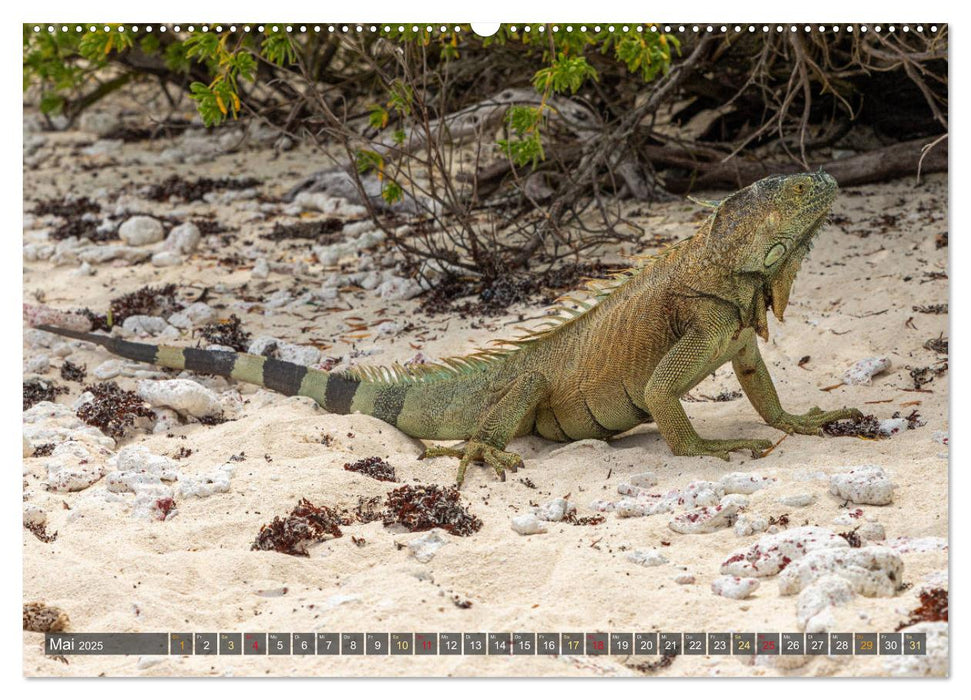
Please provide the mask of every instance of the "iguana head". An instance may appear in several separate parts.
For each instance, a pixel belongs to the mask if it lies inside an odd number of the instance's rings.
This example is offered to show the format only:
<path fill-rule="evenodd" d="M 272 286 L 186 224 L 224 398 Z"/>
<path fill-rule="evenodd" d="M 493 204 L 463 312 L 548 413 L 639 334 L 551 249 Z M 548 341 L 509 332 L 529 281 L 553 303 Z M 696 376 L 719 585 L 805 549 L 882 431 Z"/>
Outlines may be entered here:
<path fill-rule="evenodd" d="M 803 260 L 810 250 L 816 235 L 827 216 L 838 191 L 838 185 L 834 178 L 821 170 L 814 173 L 804 173 L 764 178 L 730 196 L 718 204 L 707 235 L 706 253 L 711 261 L 732 270 L 739 275 L 762 281 L 763 304 L 770 307 L 781 322 L 789 299 L 791 288 Z"/>

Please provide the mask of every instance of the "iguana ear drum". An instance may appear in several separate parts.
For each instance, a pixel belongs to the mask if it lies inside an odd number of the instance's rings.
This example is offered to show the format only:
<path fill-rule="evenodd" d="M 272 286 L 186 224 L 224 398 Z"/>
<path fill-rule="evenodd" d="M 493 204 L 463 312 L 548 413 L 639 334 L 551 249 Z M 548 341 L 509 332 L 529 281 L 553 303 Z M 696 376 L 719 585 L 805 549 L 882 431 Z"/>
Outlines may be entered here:
<path fill-rule="evenodd" d="M 765 258 L 764 263 L 765 267 L 770 267 L 782 257 L 786 253 L 786 249 L 784 245 L 780 243 L 773 246 L 769 251 Z"/>

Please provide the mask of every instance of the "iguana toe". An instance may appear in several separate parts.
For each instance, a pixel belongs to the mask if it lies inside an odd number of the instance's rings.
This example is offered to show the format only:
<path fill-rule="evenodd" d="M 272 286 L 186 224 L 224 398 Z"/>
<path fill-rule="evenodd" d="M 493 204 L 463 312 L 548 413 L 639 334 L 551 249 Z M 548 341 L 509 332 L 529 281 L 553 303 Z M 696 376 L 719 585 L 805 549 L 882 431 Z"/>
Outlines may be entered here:
<path fill-rule="evenodd" d="M 506 481 L 506 471 L 517 472 L 524 464 L 522 459 L 518 454 L 501 450 L 485 443 L 475 440 L 471 440 L 461 448 L 436 446 L 429 446 L 420 458 L 445 456 L 454 457 L 459 457 L 460 461 L 456 478 L 456 487 L 461 489 L 469 463 L 474 461 L 483 462 L 492 467 L 500 481 Z"/>

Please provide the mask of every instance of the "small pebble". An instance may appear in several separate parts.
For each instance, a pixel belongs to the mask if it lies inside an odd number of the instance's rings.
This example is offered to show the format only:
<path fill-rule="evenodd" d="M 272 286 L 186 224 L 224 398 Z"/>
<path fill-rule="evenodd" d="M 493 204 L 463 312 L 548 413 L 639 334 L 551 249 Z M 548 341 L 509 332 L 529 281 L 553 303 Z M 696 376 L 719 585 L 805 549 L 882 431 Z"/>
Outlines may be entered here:
<path fill-rule="evenodd" d="M 512 518 L 511 524 L 512 530 L 521 535 L 525 535 L 544 534 L 548 531 L 546 523 L 540 519 L 534 514 L 529 513 Z"/>
<path fill-rule="evenodd" d="M 815 495 L 810 493 L 799 493 L 797 494 L 786 495 L 779 498 L 778 501 L 781 505 L 794 508 L 805 507 L 815 503 Z"/>
<path fill-rule="evenodd" d="M 130 246 L 142 246 L 162 241 L 165 235 L 165 231 L 161 222 L 154 218 L 140 215 L 132 217 L 121 224 L 118 231 L 120 238 Z"/>
<path fill-rule="evenodd" d="M 662 554 L 656 550 L 637 550 L 628 554 L 627 559 L 636 564 L 646 567 L 652 567 L 661 565 L 668 563 L 668 559 Z"/>
<path fill-rule="evenodd" d="M 861 385 L 870 384 L 873 377 L 890 369 L 892 365 L 891 361 L 887 358 L 883 357 L 870 357 L 857 362 L 851 367 L 845 371 L 842 378 L 844 384 L 851 385 Z"/>
<path fill-rule="evenodd" d="M 732 525 L 737 514 L 737 506 L 723 506 L 719 505 L 713 507 L 705 506 L 693 509 L 677 515 L 668 523 L 671 530 L 682 534 L 706 534 Z"/>
<path fill-rule="evenodd" d="M 844 500 L 849 500 L 857 504 L 886 505 L 893 501 L 893 485 L 889 477 L 881 467 L 873 465 L 865 465 L 854 468 L 847 472 L 832 475 L 830 479 L 830 493 Z"/>
<path fill-rule="evenodd" d="M 738 600 L 747 598 L 760 586 L 760 581 L 755 578 L 744 578 L 732 576 L 720 576 L 711 583 L 711 591 L 717 595 Z"/>

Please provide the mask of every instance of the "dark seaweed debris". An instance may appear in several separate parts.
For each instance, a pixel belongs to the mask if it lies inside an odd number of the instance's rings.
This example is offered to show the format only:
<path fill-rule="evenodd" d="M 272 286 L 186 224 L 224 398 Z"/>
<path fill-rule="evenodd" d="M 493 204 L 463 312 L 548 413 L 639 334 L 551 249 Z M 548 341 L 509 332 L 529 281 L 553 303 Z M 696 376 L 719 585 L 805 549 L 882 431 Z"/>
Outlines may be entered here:
<path fill-rule="evenodd" d="M 452 275 L 444 277 L 424 297 L 419 308 L 424 313 L 431 315 L 446 313 L 458 313 L 463 315 L 494 316 L 505 313 L 510 305 L 518 303 L 527 304 L 539 296 L 542 304 L 550 305 L 562 292 L 579 287 L 584 279 L 606 277 L 610 271 L 610 267 L 599 264 L 581 263 L 562 266 L 537 275 L 528 273 L 501 276 L 485 281 L 474 278 L 463 278 Z M 478 300 L 460 303 L 456 300 L 478 294 Z"/>
<path fill-rule="evenodd" d="M 68 389 L 57 385 L 53 382 L 39 378 L 23 381 L 23 410 L 25 411 L 41 401 L 45 401 L 54 402 L 56 395 L 67 393 Z"/>
<path fill-rule="evenodd" d="M 912 310 L 916 312 L 928 314 L 947 314 L 949 306 L 947 303 L 938 303 L 940 304 L 924 305 L 918 305 L 912 306 Z"/>
<path fill-rule="evenodd" d="M 225 233 L 229 232 L 231 229 L 228 228 L 219 221 L 214 219 L 195 219 L 191 221 L 199 230 L 203 237 Z"/>
<path fill-rule="evenodd" d="M 577 517 L 575 509 L 569 512 L 564 519 L 564 521 L 572 525 L 579 526 L 594 526 L 602 524 L 605 520 L 605 515 L 600 514 L 589 516 Z"/>
<path fill-rule="evenodd" d="M 112 326 L 121 324 L 129 317 L 139 315 L 154 315 L 165 316 L 182 309 L 183 305 L 176 297 L 176 285 L 171 283 L 158 287 L 146 286 L 134 291 L 112 299 L 109 305 L 109 315 L 98 314 L 88 309 L 82 309 L 76 312 L 86 316 L 92 324 L 92 329 L 110 331 Z"/>
<path fill-rule="evenodd" d="M 380 508 L 381 504 L 381 496 L 375 496 L 373 497 L 358 497 L 358 502 L 355 508 L 351 513 L 351 517 L 358 522 L 364 524 L 372 522 L 383 518 L 383 513 Z"/>
<path fill-rule="evenodd" d="M 41 542 L 48 543 L 54 542 L 57 538 L 59 532 L 48 533 L 44 524 L 36 523 L 24 524 L 24 528 L 28 530 L 38 538 Z"/>
<path fill-rule="evenodd" d="M 949 365 L 947 360 L 943 360 L 935 366 L 916 367 L 910 370 L 910 375 L 914 383 L 914 388 L 919 390 L 925 385 L 933 382 L 934 378 L 940 376 L 948 371 Z"/>
<path fill-rule="evenodd" d="M 177 136 L 182 133 L 191 126 L 191 121 L 184 119 L 176 118 L 156 123 L 147 127 L 120 126 L 108 133 L 104 138 L 108 140 L 121 140 L 127 143 Z"/>
<path fill-rule="evenodd" d="M 194 201 L 203 199 L 206 194 L 216 190 L 242 190 L 258 186 L 261 182 L 254 178 L 244 178 L 240 179 L 226 178 L 213 179 L 204 177 L 191 181 L 174 174 L 167 178 L 160 184 L 150 186 L 144 196 L 148 199 L 155 201 L 167 201 L 174 196 L 186 201 Z"/>
<path fill-rule="evenodd" d="M 400 524 L 412 532 L 424 531 L 439 527 L 454 535 L 468 536 L 482 528 L 482 521 L 477 517 L 469 513 L 461 502 L 459 492 L 455 487 L 443 488 L 437 485 L 421 486 L 406 485 L 394 490 L 388 494 L 385 504 L 387 508 L 382 519 L 385 526 Z"/>
<path fill-rule="evenodd" d="M 872 414 L 868 414 L 858 418 L 831 422 L 822 426 L 823 433 L 832 436 L 843 436 L 860 437 L 874 439 L 882 439 L 890 437 L 893 433 L 887 433 L 880 426 L 881 421 Z M 913 410 L 905 419 L 907 423 L 907 429 L 911 430 L 924 425 L 917 410 Z M 890 417 L 894 419 L 902 417 L 900 412 L 896 412 Z"/>
<path fill-rule="evenodd" d="M 346 470 L 363 474 L 376 480 L 388 482 L 398 482 L 394 467 L 387 462 L 380 458 L 375 456 L 359 460 L 352 463 L 345 463 L 343 467 Z"/>
<path fill-rule="evenodd" d="M 838 533 L 838 535 L 848 542 L 851 548 L 857 548 L 862 547 L 862 539 L 855 528 L 854 530 L 845 532 Z"/>
<path fill-rule="evenodd" d="M 243 330 L 241 320 L 233 313 L 228 320 L 222 320 L 202 326 L 198 331 L 201 336 L 212 344 L 220 345 L 233 348 L 236 352 L 244 352 L 248 349 L 252 334 Z"/>
<path fill-rule="evenodd" d="M 665 654 L 661 655 L 661 658 L 655 661 L 648 661 L 636 664 L 629 664 L 628 667 L 642 673 L 653 673 L 669 666 L 674 662 L 675 654 Z"/>
<path fill-rule="evenodd" d="M 97 213 L 101 212 L 101 206 L 87 197 L 80 197 L 76 199 L 60 199 L 54 198 L 38 201 L 31 212 L 39 216 L 51 215 L 63 218 L 80 217 L 87 213 Z"/>
<path fill-rule="evenodd" d="M 117 239 L 119 234 L 114 230 L 98 232 L 99 223 L 95 215 L 101 212 L 101 206 L 87 197 L 82 197 L 75 199 L 49 199 L 38 202 L 33 209 L 33 213 L 40 216 L 51 215 L 65 220 L 49 232 L 49 239 L 58 241 L 73 237 L 88 239 L 98 242 Z"/>
<path fill-rule="evenodd" d="M 49 239 L 58 241 L 73 237 L 90 240 L 96 242 L 103 242 L 120 239 L 116 229 L 99 231 L 99 222 L 89 218 L 70 218 L 49 232 Z"/>
<path fill-rule="evenodd" d="M 930 339 L 925 342 L 923 347 L 937 353 L 947 355 L 948 353 L 949 344 L 948 339 L 944 337 L 942 332 L 937 338 Z"/>
<path fill-rule="evenodd" d="M 335 511 L 325 506 L 317 507 L 306 499 L 302 499 L 286 518 L 275 517 L 271 523 L 262 527 L 251 549 L 259 551 L 275 551 L 296 556 L 309 556 L 307 549 L 309 545 L 326 540 L 328 537 L 337 538 L 344 536 L 339 526 L 344 523 Z"/>
<path fill-rule="evenodd" d="M 86 376 L 86 366 L 82 365 L 77 365 L 68 360 L 65 360 L 60 369 L 60 375 L 65 381 L 82 382 Z"/>
<path fill-rule="evenodd" d="M 898 625 L 895 631 L 922 622 L 948 622 L 948 590 L 941 588 L 935 588 L 920 591 L 920 605 L 911 611 L 909 620 Z"/>
<path fill-rule="evenodd" d="M 115 438 L 123 437 L 127 429 L 133 426 L 137 417 L 154 418 L 154 414 L 145 402 L 134 392 L 121 389 L 114 381 L 88 386 L 83 390 L 93 394 L 94 398 L 77 409 L 77 416 L 86 423 L 97 427 L 105 434 Z"/>
<path fill-rule="evenodd" d="M 43 457 L 50 456 L 55 448 L 56 447 L 55 443 L 43 443 L 34 447 L 33 456 L 36 457 Z"/>

